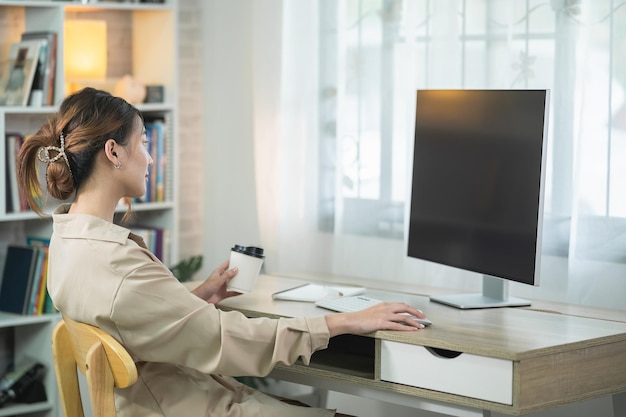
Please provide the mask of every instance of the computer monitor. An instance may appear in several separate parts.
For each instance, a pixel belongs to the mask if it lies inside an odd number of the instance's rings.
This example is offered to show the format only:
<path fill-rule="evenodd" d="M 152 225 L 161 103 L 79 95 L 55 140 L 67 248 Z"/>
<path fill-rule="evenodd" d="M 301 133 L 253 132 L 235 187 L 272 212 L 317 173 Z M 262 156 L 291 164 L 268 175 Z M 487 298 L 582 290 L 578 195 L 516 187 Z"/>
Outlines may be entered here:
<path fill-rule="evenodd" d="M 482 90 L 461 89 L 457 90 L 417 90 L 414 154 L 407 255 L 412 257 L 483 274 L 483 291 L 478 294 L 456 294 L 430 298 L 435 301 L 460 308 L 477 308 L 530 305 L 529 301 L 508 296 L 508 282 L 513 281 L 536 286 L 539 282 L 547 133 L 549 90 Z"/>

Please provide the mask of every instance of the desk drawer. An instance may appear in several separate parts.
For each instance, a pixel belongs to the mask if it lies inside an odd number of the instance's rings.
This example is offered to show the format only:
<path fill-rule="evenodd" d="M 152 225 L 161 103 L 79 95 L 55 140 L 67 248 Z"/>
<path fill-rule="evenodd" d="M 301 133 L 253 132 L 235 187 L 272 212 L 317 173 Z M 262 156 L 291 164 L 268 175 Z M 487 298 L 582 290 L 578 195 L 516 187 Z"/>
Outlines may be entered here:
<path fill-rule="evenodd" d="M 509 361 L 463 353 L 455 357 L 444 357 L 431 350 L 421 346 L 383 340 L 381 344 L 381 379 L 386 381 L 484 400 L 506 404 L 512 404 L 513 380 L 513 363 Z"/>

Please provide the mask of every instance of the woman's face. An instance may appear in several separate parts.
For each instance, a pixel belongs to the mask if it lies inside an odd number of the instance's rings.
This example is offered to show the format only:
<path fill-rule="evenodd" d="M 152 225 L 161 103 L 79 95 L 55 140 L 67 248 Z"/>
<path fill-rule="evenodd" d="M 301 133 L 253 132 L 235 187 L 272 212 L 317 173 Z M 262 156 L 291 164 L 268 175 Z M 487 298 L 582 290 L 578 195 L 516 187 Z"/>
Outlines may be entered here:
<path fill-rule="evenodd" d="M 144 196 L 146 192 L 146 184 L 148 180 L 149 167 L 154 163 L 148 151 L 148 141 L 144 124 L 139 116 L 137 116 L 135 128 L 132 133 L 127 146 L 128 154 L 128 159 L 123 165 L 125 169 L 125 185 L 126 197 L 137 198 Z"/>

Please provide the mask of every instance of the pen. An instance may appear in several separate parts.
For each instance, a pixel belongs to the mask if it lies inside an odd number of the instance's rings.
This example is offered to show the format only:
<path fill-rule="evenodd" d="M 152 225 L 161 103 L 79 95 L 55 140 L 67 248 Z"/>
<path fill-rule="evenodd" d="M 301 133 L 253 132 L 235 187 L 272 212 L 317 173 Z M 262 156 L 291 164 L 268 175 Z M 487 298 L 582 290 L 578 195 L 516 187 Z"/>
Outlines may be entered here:
<path fill-rule="evenodd" d="M 332 287 L 328 286 L 324 286 L 324 288 L 329 295 L 333 293 L 335 293 L 337 296 L 342 297 L 344 296 L 344 293 Z"/>

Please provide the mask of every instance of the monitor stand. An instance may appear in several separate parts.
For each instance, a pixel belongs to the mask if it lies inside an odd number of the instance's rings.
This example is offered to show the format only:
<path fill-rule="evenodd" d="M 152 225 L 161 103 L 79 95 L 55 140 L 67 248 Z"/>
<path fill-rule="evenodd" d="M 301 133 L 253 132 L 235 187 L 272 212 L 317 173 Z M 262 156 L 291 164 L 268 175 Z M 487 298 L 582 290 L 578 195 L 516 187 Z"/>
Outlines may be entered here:
<path fill-rule="evenodd" d="M 435 302 L 441 303 L 461 309 L 473 309 L 503 307 L 512 307 L 531 306 L 530 301 L 508 296 L 508 281 L 487 275 L 483 275 L 483 279 L 482 294 L 456 294 L 436 296 L 431 296 L 430 299 Z"/>

